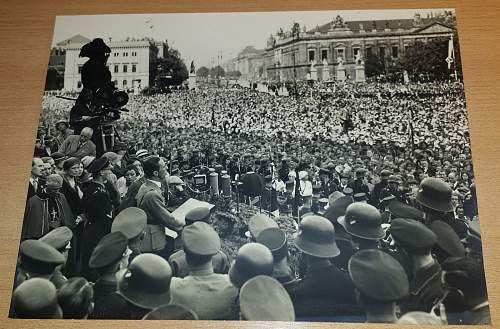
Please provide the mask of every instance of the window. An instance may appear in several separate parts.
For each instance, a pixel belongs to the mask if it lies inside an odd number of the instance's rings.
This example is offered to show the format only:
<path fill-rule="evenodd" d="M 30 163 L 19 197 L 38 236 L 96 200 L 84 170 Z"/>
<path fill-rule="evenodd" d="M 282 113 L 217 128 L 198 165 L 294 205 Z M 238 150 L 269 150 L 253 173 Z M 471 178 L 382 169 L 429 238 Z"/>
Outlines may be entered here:
<path fill-rule="evenodd" d="M 411 47 L 411 45 L 408 44 L 404 45 L 405 54 L 406 53 L 408 53 Z"/>
<path fill-rule="evenodd" d="M 379 47 L 379 54 L 381 58 L 385 58 L 385 47 Z"/>
<path fill-rule="evenodd" d="M 324 60 L 328 60 L 328 50 L 324 49 L 322 50 L 321 51 L 321 58 L 322 62 Z"/>
<path fill-rule="evenodd" d="M 371 47 L 367 47 L 366 50 L 366 57 L 372 56 L 373 52 L 372 54 L 372 49 Z"/>
<path fill-rule="evenodd" d="M 308 56 L 309 62 L 311 62 L 315 60 L 315 50 L 309 50 L 308 52 Z"/>
<path fill-rule="evenodd" d="M 127 80 L 123 80 L 123 88 L 126 88 L 127 86 Z"/>
<path fill-rule="evenodd" d="M 118 65 L 114 65 L 114 73 L 118 73 L 119 71 L 119 66 Z"/>
<path fill-rule="evenodd" d="M 136 72 L 136 66 L 134 63 L 132 66 L 132 72 Z"/>
<path fill-rule="evenodd" d="M 392 46 L 392 52 L 391 54 L 393 58 L 397 58 L 398 56 L 398 46 Z"/>
<path fill-rule="evenodd" d="M 114 80 L 113 83 L 116 88 L 118 85 L 118 80 Z"/>
<path fill-rule="evenodd" d="M 133 57 L 137 56 L 137 52 L 132 52 L 132 56 L 135 56 Z"/>
<path fill-rule="evenodd" d="M 128 67 L 127 69 L 127 65 L 123 65 L 123 72 L 126 73 L 127 73 Z"/>
<path fill-rule="evenodd" d="M 356 57 L 360 50 L 360 48 L 356 47 L 354 47 L 353 50 L 353 58 L 356 59 Z"/>
<path fill-rule="evenodd" d="M 123 55 L 125 57 L 129 56 L 128 55 L 128 52 L 124 52 Z"/>
<path fill-rule="evenodd" d="M 337 53 L 337 61 L 340 60 L 341 57 L 343 61 L 345 59 L 344 54 L 344 49 L 342 48 L 339 49 L 336 49 Z"/>
<path fill-rule="evenodd" d="M 78 67 L 78 74 L 81 74 L 82 68 L 82 67 L 80 64 Z"/>
<path fill-rule="evenodd" d="M 82 83 L 83 82 L 79 81 L 77 83 L 77 88 L 81 88 L 82 87 Z"/>
<path fill-rule="evenodd" d="M 114 57 L 118 57 L 119 55 L 118 51 L 117 53 L 116 51 L 114 54 Z"/>

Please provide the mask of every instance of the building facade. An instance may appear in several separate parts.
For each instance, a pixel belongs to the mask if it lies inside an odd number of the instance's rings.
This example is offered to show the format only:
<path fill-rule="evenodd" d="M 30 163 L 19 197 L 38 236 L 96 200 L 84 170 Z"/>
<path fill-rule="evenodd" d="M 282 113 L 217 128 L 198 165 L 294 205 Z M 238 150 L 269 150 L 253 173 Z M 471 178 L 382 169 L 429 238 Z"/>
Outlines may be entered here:
<path fill-rule="evenodd" d="M 125 90 L 141 90 L 153 84 L 153 74 L 159 54 L 164 52 L 166 44 L 149 39 L 126 39 L 128 40 L 115 42 L 110 40 L 105 42 L 110 47 L 111 51 L 107 64 L 112 76 L 112 80 L 117 88 Z M 81 76 L 81 69 L 88 58 L 79 57 L 80 50 L 84 43 L 73 43 L 64 47 L 65 51 L 64 89 L 68 91 L 79 91 L 82 89 Z"/>
<path fill-rule="evenodd" d="M 440 16 L 439 20 L 434 18 L 422 18 L 417 13 L 413 19 L 344 22 L 339 15 L 331 22 L 308 31 L 304 28 L 293 35 L 292 31 L 285 32 L 281 30 L 275 35 L 269 37 L 263 58 L 263 63 L 265 70 L 263 77 L 270 80 L 289 81 L 294 79 L 301 80 L 307 79 L 312 68 L 316 68 L 318 80 L 324 80 L 335 79 L 337 66 L 342 62 L 348 79 L 355 80 L 356 57 L 359 55 L 363 60 L 372 55 L 376 55 L 385 60 L 396 60 L 402 57 L 408 49 L 417 41 L 426 41 L 433 38 L 451 38 L 455 29 L 451 26 L 455 18 L 451 16 Z"/>

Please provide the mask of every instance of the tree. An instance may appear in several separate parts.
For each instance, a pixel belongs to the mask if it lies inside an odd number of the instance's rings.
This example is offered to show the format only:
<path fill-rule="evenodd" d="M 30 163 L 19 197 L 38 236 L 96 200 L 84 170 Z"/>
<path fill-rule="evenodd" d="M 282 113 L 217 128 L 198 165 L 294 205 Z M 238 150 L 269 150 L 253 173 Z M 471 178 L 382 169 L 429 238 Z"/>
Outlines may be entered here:
<path fill-rule="evenodd" d="M 188 78 L 188 71 L 186 66 L 184 62 L 181 58 L 178 50 L 171 48 L 169 48 L 167 52 L 164 54 L 164 58 L 159 58 L 157 62 L 156 69 L 156 79 L 159 83 L 161 87 L 167 85 L 179 85 Z"/>
<path fill-rule="evenodd" d="M 225 76 L 225 72 L 223 68 L 219 65 L 210 69 L 210 74 L 212 78 L 219 77 L 223 77 Z"/>
<path fill-rule="evenodd" d="M 371 77 L 380 75 L 381 74 L 385 74 L 385 63 L 383 59 L 373 53 L 369 55 L 368 56 L 365 62 L 365 73 L 367 77 Z"/>
<path fill-rule="evenodd" d="M 203 66 L 199 68 L 196 72 L 196 76 L 199 77 L 206 78 L 209 74 L 209 69 L 207 67 Z"/>

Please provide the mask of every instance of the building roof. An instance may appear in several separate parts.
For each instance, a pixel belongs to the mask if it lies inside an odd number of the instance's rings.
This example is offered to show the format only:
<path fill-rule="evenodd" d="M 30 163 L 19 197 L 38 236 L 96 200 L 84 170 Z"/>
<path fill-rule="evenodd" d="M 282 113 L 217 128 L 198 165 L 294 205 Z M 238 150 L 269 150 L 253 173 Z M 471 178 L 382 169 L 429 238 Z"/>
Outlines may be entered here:
<path fill-rule="evenodd" d="M 435 23 L 446 26 L 440 22 L 438 18 L 421 18 L 421 25 L 414 25 L 414 18 L 409 19 L 378 20 L 355 21 L 351 21 L 345 22 L 348 29 L 355 33 L 359 32 L 361 24 L 363 25 L 363 29 L 368 32 L 373 30 L 374 28 L 378 31 L 383 31 L 387 28 L 394 31 L 399 29 L 406 30 L 411 30 L 418 29 L 426 27 Z M 318 32 L 325 33 L 329 31 L 331 26 L 334 20 L 323 25 L 318 26 L 308 31 L 310 33 Z"/>
<path fill-rule="evenodd" d="M 90 42 L 91 40 L 79 34 L 72 37 L 59 42 L 55 45 L 60 46 L 65 46 L 71 44 L 84 44 Z"/>
<path fill-rule="evenodd" d="M 258 54 L 263 53 L 266 51 L 262 49 L 257 49 L 253 46 L 246 46 L 239 54 L 239 56 L 254 54 Z"/>

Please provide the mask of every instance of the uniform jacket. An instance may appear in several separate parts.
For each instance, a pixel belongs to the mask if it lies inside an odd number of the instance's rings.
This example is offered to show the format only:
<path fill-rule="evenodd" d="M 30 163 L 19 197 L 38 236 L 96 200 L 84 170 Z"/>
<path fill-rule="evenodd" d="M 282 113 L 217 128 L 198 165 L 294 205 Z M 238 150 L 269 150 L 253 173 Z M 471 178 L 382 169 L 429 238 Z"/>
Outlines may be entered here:
<path fill-rule="evenodd" d="M 89 318 L 94 319 L 125 319 L 126 310 L 126 301 L 116 293 L 117 287 L 116 281 L 107 281 L 99 279 L 96 282 L 94 286 L 94 309 Z"/>
<path fill-rule="evenodd" d="M 81 159 L 85 156 L 96 156 L 96 145 L 90 140 L 89 140 L 79 148 L 79 145 L 81 137 L 80 135 L 69 135 L 66 139 L 61 146 L 58 151 L 64 154 L 69 157 L 76 157 Z"/>
<path fill-rule="evenodd" d="M 227 274 L 215 274 L 210 266 L 197 269 L 191 270 L 190 275 L 184 278 L 172 278 L 170 289 L 172 298 L 172 303 L 180 304 L 194 311 L 198 316 L 200 320 L 229 320 L 238 318 L 238 289 L 232 285 Z"/>
<path fill-rule="evenodd" d="M 410 292 L 408 300 L 400 306 L 404 314 L 405 312 L 415 311 L 430 312 L 430 311 L 437 301 L 443 296 L 444 290 L 441 280 L 441 274 L 442 272 L 441 267 L 436 260 L 431 266 L 424 268 L 418 269 L 415 274 L 410 283 Z"/>
<path fill-rule="evenodd" d="M 129 207 L 135 207 L 137 206 L 137 202 L 136 197 L 138 192 L 140 188 L 145 182 L 146 180 L 144 176 L 138 179 L 131 184 L 128 188 L 126 193 L 121 202 L 117 210 L 117 213 Z"/>

